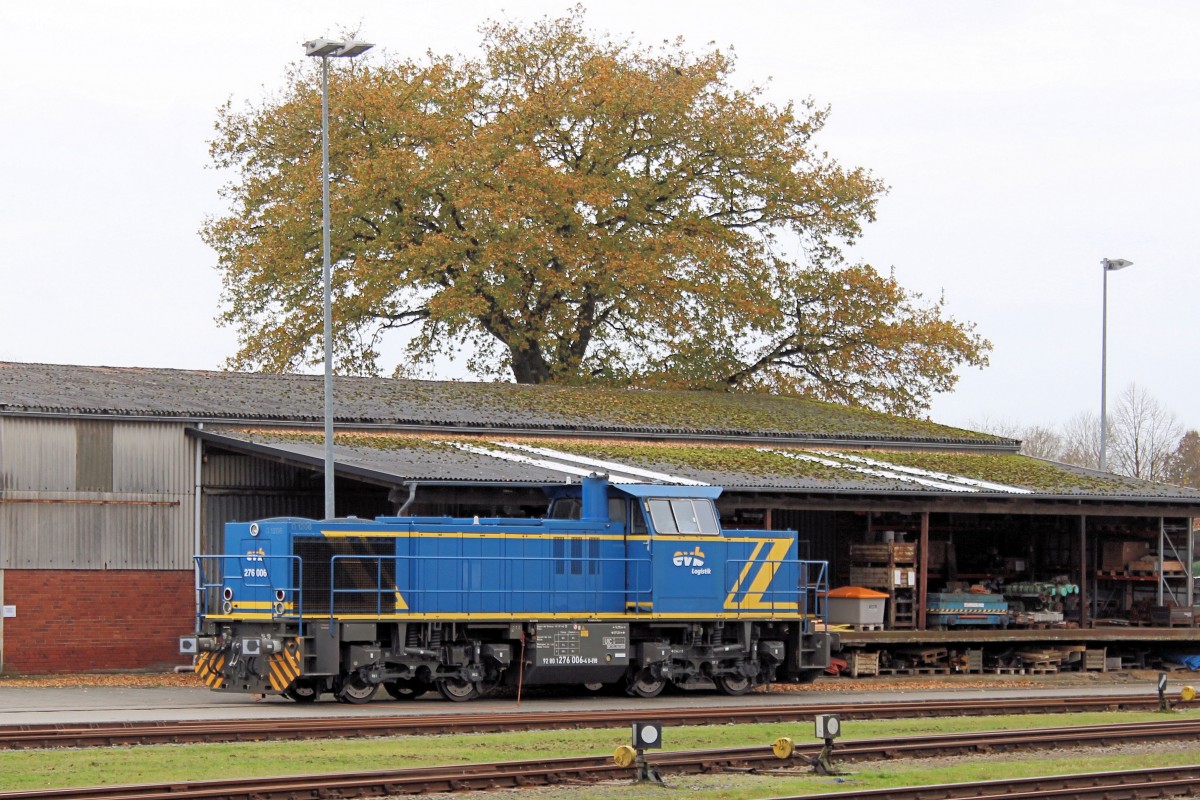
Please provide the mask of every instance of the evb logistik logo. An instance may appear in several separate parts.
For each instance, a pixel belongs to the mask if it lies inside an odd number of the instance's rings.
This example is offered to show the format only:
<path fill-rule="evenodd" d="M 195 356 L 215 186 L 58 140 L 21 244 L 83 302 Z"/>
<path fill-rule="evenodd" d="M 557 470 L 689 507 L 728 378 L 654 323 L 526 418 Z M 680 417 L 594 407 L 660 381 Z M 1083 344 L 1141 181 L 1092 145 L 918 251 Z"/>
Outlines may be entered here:
<path fill-rule="evenodd" d="M 693 551 L 675 551 L 672 561 L 675 566 L 680 567 L 686 567 L 690 568 L 691 573 L 695 575 L 704 575 L 711 574 L 711 568 L 705 567 L 705 555 L 698 545 Z"/>

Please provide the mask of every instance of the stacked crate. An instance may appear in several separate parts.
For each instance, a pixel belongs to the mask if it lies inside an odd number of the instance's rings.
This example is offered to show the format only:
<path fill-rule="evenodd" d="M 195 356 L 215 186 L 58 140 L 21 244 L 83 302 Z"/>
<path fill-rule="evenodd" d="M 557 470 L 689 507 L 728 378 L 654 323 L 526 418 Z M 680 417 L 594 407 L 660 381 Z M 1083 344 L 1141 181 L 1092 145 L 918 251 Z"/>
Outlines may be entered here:
<path fill-rule="evenodd" d="M 875 544 L 851 544 L 849 578 L 851 585 L 874 589 L 887 593 L 891 599 L 887 606 L 887 628 L 892 629 L 910 629 L 915 628 L 917 544 L 886 542 Z"/>

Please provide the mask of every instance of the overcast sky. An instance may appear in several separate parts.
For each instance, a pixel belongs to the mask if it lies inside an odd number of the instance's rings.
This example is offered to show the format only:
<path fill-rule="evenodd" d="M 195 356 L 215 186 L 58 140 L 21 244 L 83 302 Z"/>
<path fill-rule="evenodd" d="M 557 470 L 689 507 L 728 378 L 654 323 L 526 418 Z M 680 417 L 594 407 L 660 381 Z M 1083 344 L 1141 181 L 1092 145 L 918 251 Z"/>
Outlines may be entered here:
<path fill-rule="evenodd" d="M 892 187 L 854 256 L 896 274 L 902 284 L 933 299 L 943 294 L 954 318 L 972 321 L 995 345 L 990 368 L 965 372 L 956 392 L 936 399 L 931 418 L 958 426 L 986 419 L 1057 425 L 1079 411 L 1099 410 L 1102 258 L 1126 258 L 1135 266 L 1109 276 L 1109 402 L 1131 381 L 1143 386 L 1190 427 L 1200 426 L 1200 271 L 1196 270 L 1200 174 L 1200 2 L 852 2 L 841 0 L 739 3 L 606 0 L 589 4 L 588 27 L 649 44 L 682 35 L 692 47 L 732 47 L 739 59 L 734 82 L 770 82 L 772 100 L 812 97 L 833 112 L 819 143 L 843 164 L 867 167 Z M 282 86 L 285 67 L 303 58 L 302 41 L 351 29 L 393 54 L 417 57 L 425 51 L 473 53 L 487 18 L 529 21 L 568 10 L 568 2 L 359 2 L 106 0 L 102 3 L 47 0 L 0 5 L 0 19 L 8 36 L 0 142 L 5 172 L 0 212 L 4 285 L 0 293 L 0 361 L 217 369 L 235 349 L 235 333 L 215 325 L 220 287 L 214 255 L 196 235 L 205 216 L 224 211 L 217 193 L 224 176 L 209 167 L 207 144 L 219 104 L 259 101 Z"/>

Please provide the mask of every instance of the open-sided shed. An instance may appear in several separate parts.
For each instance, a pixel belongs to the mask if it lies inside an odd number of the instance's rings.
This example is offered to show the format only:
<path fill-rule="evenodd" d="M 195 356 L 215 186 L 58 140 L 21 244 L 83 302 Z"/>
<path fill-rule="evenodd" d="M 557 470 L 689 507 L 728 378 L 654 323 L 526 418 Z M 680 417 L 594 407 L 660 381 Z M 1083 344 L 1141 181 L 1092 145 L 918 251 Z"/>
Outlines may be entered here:
<path fill-rule="evenodd" d="M 814 401 L 705 392 L 672 392 L 337 378 L 335 392 L 338 515 L 370 516 L 392 513 L 535 514 L 546 502 L 543 487 L 599 471 L 632 483 L 704 483 L 725 487 L 719 505 L 727 525 L 795 530 L 809 557 L 830 560 L 835 581 L 888 583 L 889 615 L 880 630 L 847 630 L 842 638 L 852 648 L 996 640 L 1000 625 L 963 625 L 939 604 L 957 588 L 998 593 L 1017 584 L 1040 609 L 1050 586 L 1078 587 L 1048 604 L 1060 610 L 1008 613 L 1005 634 L 1036 643 L 1200 639 L 1186 621 L 1195 600 L 1192 576 L 1192 520 L 1200 515 L 1200 492 L 1121 478 L 1020 456 L 1013 440 Z M 191 626 L 194 552 L 211 549 L 224 522 L 284 515 L 319 516 L 322 506 L 321 377 L 0 363 L 0 593 L 8 610 L 0 634 L 4 669 L 28 672 L 143 667 L 175 662 L 174 637 Z"/>

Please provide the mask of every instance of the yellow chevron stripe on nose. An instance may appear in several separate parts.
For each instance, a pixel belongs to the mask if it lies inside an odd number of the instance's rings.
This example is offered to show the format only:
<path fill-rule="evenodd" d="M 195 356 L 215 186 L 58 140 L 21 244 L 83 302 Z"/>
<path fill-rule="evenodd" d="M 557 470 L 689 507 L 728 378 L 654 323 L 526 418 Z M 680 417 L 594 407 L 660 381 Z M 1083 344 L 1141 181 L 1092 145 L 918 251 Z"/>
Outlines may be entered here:
<path fill-rule="evenodd" d="M 269 660 L 269 666 L 268 679 L 272 689 L 278 692 L 285 690 L 301 674 L 299 650 L 293 641 L 283 652 L 272 655 Z"/>
<path fill-rule="evenodd" d="M 225 664 L 225 654 L 216 652 L 208 652 L 198 657 L 195 665 L 194 670 L 210 688 L 219 688 L 224 682 L 222 671 Z"/>

